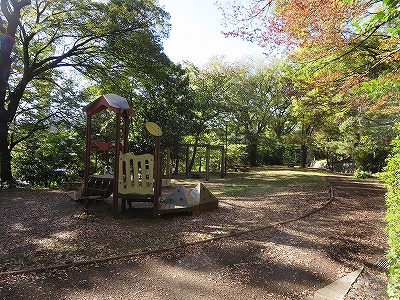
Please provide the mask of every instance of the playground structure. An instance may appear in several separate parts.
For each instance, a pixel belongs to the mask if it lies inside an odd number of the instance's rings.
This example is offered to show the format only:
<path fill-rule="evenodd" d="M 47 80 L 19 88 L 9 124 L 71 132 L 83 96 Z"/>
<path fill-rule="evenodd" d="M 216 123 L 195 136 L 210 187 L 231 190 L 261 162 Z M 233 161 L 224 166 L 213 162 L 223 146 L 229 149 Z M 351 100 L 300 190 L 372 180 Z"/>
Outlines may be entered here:
<path fill-rule="evenodd" d="M 126 211 L 126 203 L 131 207 L 132 202 L 147 202 L 152 204 L 153 218 L 157 218 L 159 214 L 178 212 L 182 211 L 193 212 L 199 211 L 201 197 L 194 198 L 182 187 L 161 202 L 162 176 L 162 157 L 160 149 L 160 139 L 162 132 L 159 126 L 152 122 L 146 122 L 146 128 L 155 138 L 155 155 L 150 154 L 136 155 L 128 152 L 128 142 L 129 120 L 133 113 L 126 99 L 114 94 L 108 94 L 100 97 L 82 109 L 87 114 L 86 123 L 86 136 L 85 169 L 82 187 L 78 193 L 76 199 L 83 200 L 87 211 L 88 203 L 107 198 L 112 195 L 113 211 L 113 216 L 117 217 L 119 209 L 119 199 L 121 199 L 121 210 Z M 110 110 L 116 114 L 115 131 L 115 141 L 107 143 L 91 140 L 92 132 L 92 117 L 106 109 Z M 104 175 L 90 175 L 91 149 L 106 151 L 114 151 L 114 157 L 113 170 L 105 169 Z M 218 207 L 218 200 L 214 197 L 216 204 L 212 205 L 213 209 Z M 183 198 L 190 198 L 190 201 L 183 202 Z M 180 191 L 189 196 L 182 197 Z"/>
<path fill-rule="evenodd" d="M 127 165 L 136 172 L 138 168 L 142 169 L 142 165 L 133 166 L 135 164 L 124 164 L 125 155 L 128 151 L 128 142 L 129 120 L 133 113 L 126 99 L 114 94 L 108 94 L 100 97 L 82 109 L 87 114 L 86 123 L 86 140 L 85 163 L 85 168 L 82 197 L 85 201 L 86 209 L 88 201 L 107 197 L 112 187 L 113 207 L 113 216 L 116 217 L 118 213 L 118 200 L 121 196 L 121 206 L 124 210 L 127 198 L 139 201 L 148 201 L 153 203 L 153 218 L 157 216 L 158 205 L 161 194 L 161 177 L 161 164 L 160 143 L 161 129 L 155 140 L 155 152 L 153 162 L 155 179 L 151 183 L 151 193 L 144 195 L 141 188 L 126 190 L 122 189 L 120 194 L 119 188 L 125 186 L 127 181 L 120 180 L 120 175 L 124 173 L 126 180 L 130 175 L 129 170 L 123 168 Z M 92 116 L 107 109 L 115 113 L 116 117 L 115 128 L 115 140 L 113 144 L 114 155 L 113 174 L 99 175 L 90 175 L 90 152 L 93 144 L 105 146 L 105 145 L 91 141 L 92 131 Z M 135 173 L 133 182 L 138 188 L 138 181 Z M 107 146 L 107 151 L 111 148 Z M 123 120 L 123 128 L 121 124 Z M 146 191 L 150 191 L 150 187 Z M 121 136 L 123 137 L 121 143 Z M 122 160 L 120 163 L 120 156 Z M 127 182 L 132 183 L 132 181 Z"/>

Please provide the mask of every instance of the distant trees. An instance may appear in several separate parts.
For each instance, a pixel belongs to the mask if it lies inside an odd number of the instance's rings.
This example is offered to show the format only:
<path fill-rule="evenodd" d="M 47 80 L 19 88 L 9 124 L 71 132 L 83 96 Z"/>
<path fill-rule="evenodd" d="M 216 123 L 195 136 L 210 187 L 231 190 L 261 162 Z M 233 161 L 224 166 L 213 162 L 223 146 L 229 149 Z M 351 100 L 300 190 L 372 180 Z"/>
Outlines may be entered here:
<path fill-rule="evenodd" d="M 341 88 L 342 82 L 329 81 L 329 74 L 326 69 L 315 72 L 321 64 L 312 64 L 305 66 L 299 63 L 285 61 L 253 60 L 249 58 L 234 62 L 215 59 L 202 69 L 191 66 L 189 73 L 191 101 L 194 101 L 192 123 L 194 127 L 189 131 L 193 143 L 217 143 L 224 144 L 224 122 L 229 120 L 229 157 L 233 163 L 245 163 L 253 165 L 264 164 L 282 164 L 286 162 L 295 162 L 304 167 L 313 159 L 324 158 L 329 164 L 344 159 L 351 158 L 356 159 L 358 166 L 372 172 L 382 169 L 392 135 L 391 126 L 397 116 L 392 112 L 384 119 L 381 112 L 375 111 L 375 116 L 360 108 L 361 97 L 368 97 L 364 88 L 345 94 Z M 379 132 L 376 122 L 382 122 Z"/>
<path fill-rule="evenodd" d="M 286 143 L 284 139 L 295 128 L 295 119 L 291 112 L 292 102 L 296 89 L 291 77 L 294 67 L 285 62 L 271 62 L 249 58 L 234 62 L 228 62 L 221 58 L 213 58 L 202 70 L 193 66 L 189 67 L 191 94 L 195 104 L 193 123 L 195 127 L 191 130 L 194 144 L 211 142 L 223 144 L 226 137 L 224 133 L 229 134 L 229 148 L 228 157 L 232 163 L 244 163 L 253 165 L 264 164 L 282 164 L 284 160 Z"/>
<path fill-rule="evenodd" d="M 292 71 L 290 65 L 280 61 L 272 62 L 248 60 L 241 60 L 235 66 L 235 80 L 227 103 L 228 111 L 237 127 L 237 131 L 243 139 L 242 143 L 246 144 L 247 154 L 247 162 L 252 165 L 263 164 L 282 164 L 284 159 L 284 148 L 283 139 L 286 134 L 292 130 L 294 126 L 292 117 L 290 113 L 291 102 L 293 98 L 295 88 L 291 78 L 287 76 Z"/>
<path fill-rule="evenodd" d="M 234 1 L 220 6 L 224 13 L 226 23 L 231 30 L 226 31 L 226 35 L 236 36 L 257 42 L 272 54 L 276 51 L 289 50 L 289 57 L 298 64 L 300 70 L 307 70 L 307 78 L 303 78 L 302 91 L 309 101 L 302 97 L 305 107 L 315 107 L 316 102 L 309 97 L 310 93 L 317 96 L 326 109 L 319 107 L 316 111 L 328 113 L 333 117 L 330 124 L 353 123 L 358 130 L 357 132 L 348 127 L 340 136 L 330 137 L 325 144 L 327 152 L 335 151 L 330 156 L 345 156 L 351 153 L 360 165 L 374 171 L 381 169 L 384 163 L 384 158 L 388 152 L 389 142 L 393 136 L 391 128 L 398 119 L 396 99 L 399 93 L 398 82 L 399 49 L 396 45 L 399 38 L 398 20 L 399 14 L 398 1 L 329 1 L 279 1 L 265 0 L 263 1 Z M 346 146 L 337 140 L 343 139 L 345 133 L 348 142 Z M 304 124 L 302 132 L 306 133 L 312 128 Z M 317 135 L 321 137 L 321 130 L 327 133 L 322 127 Z M 325 147 L 318 141 L 318 147 Z M 335 108 L 340 107 L 341 112 Z"/>

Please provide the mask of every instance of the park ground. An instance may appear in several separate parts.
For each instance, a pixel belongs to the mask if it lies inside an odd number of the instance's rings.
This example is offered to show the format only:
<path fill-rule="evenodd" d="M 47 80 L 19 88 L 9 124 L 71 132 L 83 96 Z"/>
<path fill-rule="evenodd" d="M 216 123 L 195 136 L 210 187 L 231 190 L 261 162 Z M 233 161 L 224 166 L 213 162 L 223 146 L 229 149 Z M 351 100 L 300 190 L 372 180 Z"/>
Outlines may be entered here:
<path fill-rule="evenodd" d="M 168 195 L 179 183 L 190 191 L 201 181 L 219 200 L 218 210 L 190 215 L 184 214 L 171 214 L 152 220 L 150 211 L 140 208 L 134 208 L 114 220 L 108 201 L 96 204 L 92 215 L 83 214 L 82 205 L 73 201 L 64 189 L 18 189 L 0 190 L 0 227 L 2 231 L 0 238 L 0 299 L 270 299 L 302 299 L 353 271 L 363 267 L 363 271 L 347 295 L 345 299 L 386 299 L 385 292 L 387 281 L 384 266 L 384 254 L 387 247 L 387 237 L 383 230 L 385 213 L 384 188 L 378 180 L 359 180 L 348 176 L 310 169 L 263 167 L 243 173 L 230 172 L 226 178 L 212 177 L 207 183 L 201 178 L 177 178 L 172 180 L 172 187 L 163 191 Z"/>

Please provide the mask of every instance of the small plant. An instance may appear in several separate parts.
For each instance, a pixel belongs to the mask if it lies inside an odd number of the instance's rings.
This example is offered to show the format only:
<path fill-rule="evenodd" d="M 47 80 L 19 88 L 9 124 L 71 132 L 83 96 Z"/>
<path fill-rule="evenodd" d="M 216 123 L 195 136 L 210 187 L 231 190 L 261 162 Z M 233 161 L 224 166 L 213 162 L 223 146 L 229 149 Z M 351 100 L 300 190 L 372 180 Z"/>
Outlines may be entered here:
<path fill-rule="evenodd" d="M 400 290 L 400 283 L 399 264 L 399 259 L 395 250 L 392 248 L 387 252 L 387 256 L 389 263 L 389 275 L 391 280 L 387 287 L 387 293 L 391 300 L 392 299 L 398 299 L 399 294 Z"/>
<path fill-rule="evenodd" d="M 372 177 L 372 173 L 369 171 L 365 171 L 358 169 L 354 172 L 354 175 L 352 175 L 356 178 L 363 179 L 371 178 Z"/>

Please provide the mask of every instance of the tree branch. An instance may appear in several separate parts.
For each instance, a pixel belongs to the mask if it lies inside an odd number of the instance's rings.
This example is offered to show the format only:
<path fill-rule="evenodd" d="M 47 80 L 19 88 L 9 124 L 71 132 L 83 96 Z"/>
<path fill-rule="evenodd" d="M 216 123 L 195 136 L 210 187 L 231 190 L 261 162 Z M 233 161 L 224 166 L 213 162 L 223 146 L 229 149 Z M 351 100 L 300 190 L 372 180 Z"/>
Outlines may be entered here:
<path fill-rule="evenodd" d="M 18 139 L 14 141 L 10 142 L 10 149 L 12 150 L 14 146 L 23 141 L 31 137 L 33 133 L 34 133 L 39 130 L 41 130 L 46 127 L 45 126 L 41 126 L 44 121 L 48 119 L 57 114 L 56 112 L 37 120 L 33 125 L 33 127 L 29 130 L 27 134 Z"/>

